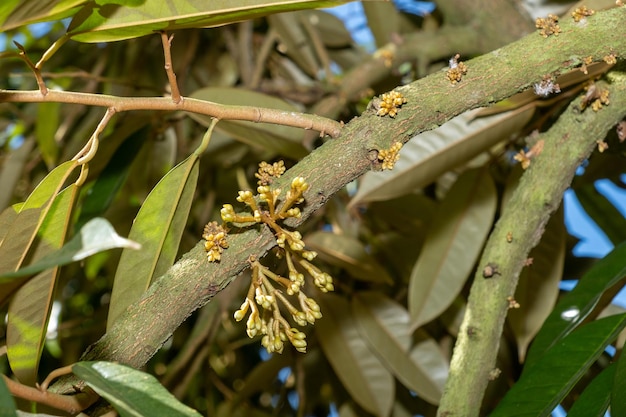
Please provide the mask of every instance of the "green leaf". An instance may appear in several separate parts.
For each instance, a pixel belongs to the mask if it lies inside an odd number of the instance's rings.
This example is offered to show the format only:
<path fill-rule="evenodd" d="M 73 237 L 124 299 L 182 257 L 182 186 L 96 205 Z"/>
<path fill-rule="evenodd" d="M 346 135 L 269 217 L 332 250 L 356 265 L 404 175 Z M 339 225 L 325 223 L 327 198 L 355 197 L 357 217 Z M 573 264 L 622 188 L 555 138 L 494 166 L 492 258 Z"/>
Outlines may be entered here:
<path fill-rule="evenodd" d="M 626 240 L 626 219 L 616 207 L 602 194 L 598 192 L 593 183 L 589 183 L 575 189 L 576 196 L 585 211 L 604 233 L 614 245 Z"/>
<path fill-rule="evenodd" d="M 119 236 L 111 225 L 106 219 L 100 218 L 95 218 L 85 224 L 77 234 L 66 244 L 62 248 L 47 255 L 37 262 L 29 266 L 12 273 L 7 273 L 0 275 L 0 283 L 9 282 L 16 277 L 32 275 L 46 269 L 67 264 L 84 259 L 94 254 L 115 248 L 130 248 L 137 250 L 142 247 L 137 243 Z"/>
<path fill-rule="evenodd" d="M 14 206 L 14 211 L 18 213 L 13 222 L 4 235 L 0 248 L 0 277 L 17 270 L 21 265 L 26 256 L 49 209 L 55 197 L 71 173 L 79 164 L 75 161 L 67 161 L 50 172 L 38 185 L 23 204 Z M 0 278 L 0 304 L 4 301 L 21 285 L 23 281 L 17 281 L 9 283 Z"/>
<path fill-rule="evenodd" d="M 312 250 L 316 251 L 321 259 L 329 263 L 343 268 L 356 278 L 365 281 L 393 284 L 393 280 L 384 268 L 367 252 L 363 243 L 356 239 L 346 235 L 320 231 L 314 232 L 306 236 L 305 241 L 306 246 Z"/>
<path fill-rule="evenodd" d="M 0 417 L 17 417 L 17 412 L 14 400 L 6 385 L 2 376 L 0 376 Z"/>
<path fill-rule="evenodd" d="M 519 308 L 509 310 L 507 319 L 517 342 L 517 346 L 519 361 L 523 362 L 529 345 L 551 312 L 557 300 L 560 291 L 559 286 L 563 274 L 566 246 L 566 233 L 562 207 L 552 217 L 548 223 L 540 242 L 530 253 L 529 258 L 533 260 L 531 265 L 527 266 L 522 270 L 514 298 L 520 304 Z"/>
<path fill-rule="evenodd" d="M 448 361 L 443 357 L 440 347 L 432 338 L 428 338 L 418 343 L 411 353 L 411 344 L 410 317 L 408 312 L 403 306 L 391 299 L 379 293 L 374 292 L 360 293 L 354 297 L 352 305 L 355 319 L 360 331 L 361 336 L 367 341 L 370 348 L 375 351 L 379 358 L 396 377 L 408 388 L 415 392 L 421 398 L 433 404 L 438 404 L 448 372 Z"/>
<path fill-rule="evenodd" d="M 381 2 L 377 1 L 369 2 L 362 2 L 363 9 L 366 16 L 368 25 L 371 30 L 376 42 L 376 46 L 379 48 L 387 44 L 392 41 L 392 35 L 398 35 L 400 27 L 400 16 L 396 9 L 394 4 L 390 2 Z"/>
<path fill-rule="evenodd" d="M 85 3 L 87 0 L 3 0 L 0 4 L 0 32 L 2 32 L 22 26 L 38 22 L 57 20 L 73 15 L 78 10 L 77 7 Z"/>
<path fill-rule="evenodd" d="M 236 2 L 229 0 L 171 0 L 166 7 L 159 1 L 135 1 L 132 6 L 123 6 L 100 0 L 85 5 L 75 16 L 68 29 L 68 34 L 75 40 L 83 42 L 108 42 L 133 38 L 151 34 L 155 31 L 166 30 L 170 31 L 188 28 L 211 27 L 252 19 L 274 13 L 333 6 L 343 3 L 342 1 L 316 0 L 240 0 Z"/>
<path fill-rule="evenodd" d="M 622 347 L 620 357 L 617 363 L 614 367 L 615 368 L 614 377 L 612 381 L 612 389 L 607 389 L 606 392 L 610 392 L 610 399 L 611 411 L 613 416 L 621 416 L 626 415 L 626 399 L 624 396 L 624 388 L 626 385 L 626 356 L 624 353 L 624 344 Z"/>
<path fill-rule="evenodd" d="M 199 172 L 198 156 L 192 154 L 163 177 L 147 197 L 135 219 L 128 238 L 142 245 L 141 251 L 124 250 L 119 262 L 114 281 L 107 324 L 108 330 L 128 306 L 137 301 L 155 277 L 162 275 L 174 262 L 182 234 L 184 230 L 195 191 Z"/>
<path fill-rule="evenodd" d="M 7 355 L 12 371 L 23 384 L 34 385 L 37 381 L 37 372 L 46 336 L 59 267 L 55 267 L 40 273 L 35 277 L 24 284 L 14 295 L 9 305 L 6 334 Z M 77 184 L 73 184 L 57 195 L 38 233 L 38 243 L 32 258 L 34 263 L 61 247 L 66 237 L 78 188 Z"/>
<path fill-rule="evenodd" d="M 166 416 L 170 417 L 187 416 L 200 417 L 199 413 L 180 402 L 158 382 L 156 378 L 151 375 L 121 364 L 106 362 L 79 362 L 72 366 L 72 372 L 82 379 L 100 395 L 110 402 L 122 417 Z"/>
<path fill-rule="evenodd" d="M 486 169 L 468 171 L 461 176 L 448 192 L 432 221 L 432 225 L 411 275 L 409 287 L 408 302 L 409 311 L 411 315 L 413 328 L 417 328 L 441 314 L 453 301 L 462 288 L 477 260 L 494 218 L 497 202 L 497 194 L 493 180 Z"/>
<path fill-rule="evenodd" d="M 430 183 L 447 171 L 468 162 L 474 157 L 501 141 L 507 139 L 511 133 L 516 132 L 528 122 L 533 113 L 532 109 L 511 112 L 485 118 L 475 119 L 477 110 L 467 112 L 453 119 L 436 129 L 417 135 L 404 145 L 400 153 L 400 158 L 392 171 L 369 172 L 360 179 L 358 191 L 351 201 L 350 206 L 367 202 L 384 200 L 401 196 Z"/>
<path fill-rule="evenodd" d="M 60 117 L 60 103 L 40 103 L 37 107 L 37 120 L 35 130 L 35 134 L 37 141 L 38 148 L 44 161 L 48 167 L 54 167 L 58 156 L 59 150 L 55 137 L 59 125 Z"/>
<path fill-rule="evenodd" d="M 378 416 L 388 416 L 393 404 L 395 388 L 393 377 L 373 352 L 369 349 L 367 344 L 360 335 L 348 302 L 345 298 L 333 294 L 320 297 L 319 301 L 324 317 L 317 322 L 315 327 L 319 342 L 326 357 L 340 380 L 353 399 L 365 410 Z"/>
<path fill-rule="evenodd" d="M 298 128 L 262 123 L 257 123 L 246 121 L 220 121 L 216 128 L 230 135 L 234 138 L 253 147 L 263 149 L 299 160 L 308 153 L 302 144 L 306 132 Z M 264 94 L 238 88 L 210 87 L 195 91 L 190 97 L 197 99 L 220 103 L 227 105 L 239 105 L 256 106 L 281 110 L 288 112 L 299 112 L 298 108 L 281 99 Z M 191 113 L 191 117 L 208 127 L 211 123 L 212 117 Z"/>
<path fill-rule="evenodd" d="M 623 398 L 623 389 L 624 385 L 618 385 L 614 384 L 614 379 L 616 368 L 615 364 L 611 364 L 592 380 L 587 386 L 580 396 L 576 400 L 573 405 L 568 411 L 567 417 L 604 417 L 609 405 L 611 396 L 611 392 L 620 391 L 620 397 Z M 611 408 L 612 415 L 616 416 L 625 415 L 619 413 L 618 409 Z"/>
<path fill-rule="evenodd" d="M 575 384 L 586 372 L 602 353 L 606 347 L 626 325 L 626 314 L 604 318 L 587 324 L 562 339 L 542 356 L 520 379 L 509 391 L 489 417 L 536 417 L 549 416 L 555 406 L 559 404 Z"/>
<path fill-rule="evenodd" d="M 533 364 L 553 346 L 575 329 L 589 314 L 597 304 L 602 294 L 623 278 L 626 274 L 626 241 L 612 250 L 605 258 L 596 263 L 579 281 L 575 288 L 559 301 L 537 335 L 527 355 L 525 371 L 530 368 Z"/>

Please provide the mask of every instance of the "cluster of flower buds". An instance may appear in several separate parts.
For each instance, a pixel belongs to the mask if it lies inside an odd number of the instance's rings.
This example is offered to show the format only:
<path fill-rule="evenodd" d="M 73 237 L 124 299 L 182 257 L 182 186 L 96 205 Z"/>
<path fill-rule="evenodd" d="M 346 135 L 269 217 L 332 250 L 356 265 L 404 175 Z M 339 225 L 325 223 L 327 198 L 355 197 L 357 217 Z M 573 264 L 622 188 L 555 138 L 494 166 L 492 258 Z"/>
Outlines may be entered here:
<path fill-rule="evenodd" d="M 228 244 L 226 238 L 227 230 L 216 222 L 210 222 L 205 227 L 202 237 L 206 240 L 205 244 L 205 248 L 209 262 L 221 261 L 221 255 L 224 249 L 228 248 Z"/>
<path fill-rule="evenodd" d="M 391 170 L 399 159 L 399 152 L 403 145 L 401 142 L 395 141 L 389 149 L 384 149 L 379 151 L 378 155 L 378 159 L 382 164 L 382 170 Z"/>
<path fill-rule="evenodd" d="M 400 107 L 408 101 L 400 92 L 394 91 L 390 91 L 392 92 L 382 94 L 380 99 L 381 99 L 377 113 L 378 116 L 382 116 L 389 115 L 392 119 L 396 116 Z"/>
<path fill-rule="evenodd" d="M 306 338 L 304 333 L 291 326 L 288 320 L 282 316 L 281 306 L 288 311 L 295 323 L 300 326 L 311 324 L 322 316 L 317 302 L 305 294 L 301 289 L 305 283 L 304 272 L 311 276 L 316 287 L 323 292 L 334 291 L 333 278 L 310 263 L 318 255 L 313 251 L 306 250 L 302 235 L 297 231 L 288 230 L 281 224 L 284 219 L 301 217 L 301 212 L 297 205 L 304 202 L 303 194 L 308 190 L 309 185 L 302 176 L 294 178 L 287 193 L 281 198 L 282 190 L 271 188 L 268 184 L 272 179 L 280 176 L 284 170 L 284 165 L 280 163 L 273 164 L 261 163 L 256 177 L 260 180 L 256 197 L 251 191 L 240 191 L 236 201 L 246 204 L 252 213 L 236 213 L 232 205 L 226 203 L 221 210 L 222 220 L 227 223 L 265 223 L 274 231 L 277 243 L 280 249 L 279 255 L 287 260 L 288 278 L 274 273 L 257 261 L 252 261 L 252 280 L 246 299 L 233 316 L 237 321 L 241 321 L 249 313 L 246 326 L 248 337 L 263 335 L 261 343 L 270 352 L 283 352 L 284 342 L 288 341 L 300 352 L 306 352 Z M 207 251 L 211 250 L 209 260 L 219 260 L 221 245 L 216 239 L 219 235 L 206 234 Z M 298 309 L 287 297 L 298 298 Z M 216 250 L 220 251 L 218 255 L 213 254 Z"/>

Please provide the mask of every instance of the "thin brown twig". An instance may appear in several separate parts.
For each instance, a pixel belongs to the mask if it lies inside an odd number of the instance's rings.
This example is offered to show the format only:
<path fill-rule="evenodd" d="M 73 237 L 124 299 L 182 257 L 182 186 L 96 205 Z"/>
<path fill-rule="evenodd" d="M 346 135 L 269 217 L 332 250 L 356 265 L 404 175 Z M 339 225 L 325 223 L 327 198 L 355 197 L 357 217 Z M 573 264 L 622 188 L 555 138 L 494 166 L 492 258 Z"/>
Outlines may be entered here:
<path fill-rule="evenodd" d="M 63 410 L 73 415 L 85 409 L 94 403 L 99 397 L 94 391 L 87 387 L 86 390 L 75 395 L 63 395 L 57 394 L 44 390 L 43 391 L 36 388 L 27 386 L 11 379 L 4 375 L 1 375 L 4 381 L 11 394 L 16 397 L 35 402 L 52 407 L 59 410 Z"/>
<path fill-rule="evenodd" d="M 20 51 L 19 55 L 21 59 L 25 61 L 28 66 L 33 72 L 37 82 L 41 95 L 46 96 L 49 91 L 41 75 L 40 71 L 30 59 L 27 55 L 25 49 L 21 44 L 16 41 L 13 41 Z"/>
<path fill-rule="evenodd" d="M 0 102 L 55 102 L 115 108 L 117 112 L 141 110 L 183 111 L 215 117 L 220 120 L 241 120 L 276 124 L 314 130 L 330 136 L 334 138 L 339 136 L 342 130 L 342 125 L 338 121 L 315 115 L 260 107 L 225 105 L 191 98 L 187 98 L 178 103 L 173 103 L 170 98 L 156 97 L 123 97 L 98 94 L 51 90 L 44 96 L 38 91 L 13 91 L 0 89 Z"/>
<path fill-rule="evenodd" d="M 163 47 L 165 64 L 164 67 L 170 84 L 171 94 L 171 98 L 174 104 L 179 104 L 183 99 L 180 93 L 177 82 L 175 74 L 173 70 L 171 54 L 171 45 L 174 35 L 168 36 L 165 31 L 160 31 Z"/>

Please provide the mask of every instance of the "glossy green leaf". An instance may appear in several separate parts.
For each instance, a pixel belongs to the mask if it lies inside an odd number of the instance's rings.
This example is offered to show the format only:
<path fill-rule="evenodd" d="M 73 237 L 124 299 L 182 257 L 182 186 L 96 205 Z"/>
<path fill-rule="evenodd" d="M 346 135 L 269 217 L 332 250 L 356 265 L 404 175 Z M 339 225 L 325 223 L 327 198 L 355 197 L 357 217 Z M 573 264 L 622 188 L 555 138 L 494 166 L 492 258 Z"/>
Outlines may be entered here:
<path fill-rule="evenodd" d="M 576 287 L 559 301 L 541 328 L 527 354 L 525 372 L 553 346 L 575 329 L 589 314 L 597 304 L 603 293 L 623 278 L 626 274 L 626 241 L 613 250 L 604 258 L 596 263 L 579 281 Z"/>
<path fill-rule="evenodd" d="M 626 314 L 604 318 L 588 323 L 560 340 L 541 357 L 537 361 L 520 379 L 504 397 L 490 417 L 538 417 L 549 416 L 555 406 L 559 404 L 575 384 L 586 372 L 602 353 L 606 347 L 626 325 Z"/>
<path fill-rule="evenodd" d="M 217 130 L 227 133 L 236 139 L 253 147 L 260 148 L 296 159 L 302 158 L 308 153 L 302 144 L 305 134 L 304 130 L 293 127 L 243 121 L 221 121 L 217 126 Z M 296 107 L 278 98 L 252 91 L 237 88 L 215 87 L 208 87 L 196 91 L 190 96 L 194 98 L 229 105 L 243 105 L 277 109 L 289 112 L 300 111 Z M 211 117 L 192 113 L 191 117 L 208 127 L 211 122 Z"/>
<path fill-rule="evenodd" d="M 38 380 L 37 376 L 38 366 L 46 336 L 49 317 L 55 292 L 56 280 L 59 271 L 58 266 L 40 273 L 17 290 L 9 305 L 6 334 L 7 355 L 12 371 L 21 382 L 28 385 L 34 385 Z M 43 223 L 38 232 L 38 241 L 37 246 L 32 256 L 33 262 L 37 262 L 47 255 L 60 248 L 65 240 L 70 223 L 71 215 L 78 190 L 77 184 L 73 184 L 57 195 Z"/>
<path fill-rule="evenodd" d="M 622 214 L 604 195 L 597 191 L 594 183 L 588 183 L 581 187 L 576 187 L 575 192 L 576 196 L 585 211 L 605 234 L 613 244 L 617 244 L 626 240 L 626 219 Z"/>
<path fill-rule="evenodd" d="M 78 165 L 76 161 L 67 161 L 56 168 L 45 177 L 32 192 L 24 203 L 14 206 L 14 210 L 17 214 L 13 222 L 5 233 L 0 248 L 0 276 L 15 271 L 20 267 L 28 252 L 40 226 L 44 219 L 55 197 L 71 173 Z M 0 278 L 0 304 L 6 300 L 22 283 L 22 281 L 6 282 Z"/>
<path fill-rule="evenodd" d="M 413 269 L 409 283 L 408 305 L 412 320 L 412 327 L 416 328 L 432 320 L 444 311 L 453 301 L 462 288 L 476 262 L 488 233 L 491 228 L 497 204 L 497 194 L 493 180 L 486 169 L 468 171 L 461 176 L 448 192 L 433 220 L 419 257 Z"/>
<path fill-rule="evenodd" d="M 360 179 L 358 191 L 350 203 L 351 206 L 373 201 L 385 200 L 403 195 L 430 183 L 447 171 L 468 162 L 474 157 L 499 142 L 508 138 L 510 134 L 522 128 L 532 116 L 532 111 L 518 111 L 490 117 L 475 119 L 476 109 L 456 117 L 438 128 L 418 135 L 405 144 L 400 152 L 400 158 L 392 171 L 369 172 Z"/>
<path fill-rule="evenodd" d="M 84 259 L 90 256 L 110 249 L 119 248 L 130 248 L 134 250 L 138 250 L 142 247 L 137 243 L 119 236 L 111 225 L 106 219 L 100 218 L 95 218 L 84 225 L 77 234 L 60 249 L 49 254 L 43 257 L 38 261 L 13 273 L 7 273 L 0 275 L 0 283 L 9 282 L 16 277 L 26 276 L 35 274 L 49 268 L 64 265 Z"/>
<path fill-rule="evenodd" d="M 142 245 L 141 251 L 124 250 L 115 275 L 107 324 L 108 329 L 128 306 L 137 301 L 153 280 L 164 273 L 174 263 L 183 231 L 186 224 L 195 191 L 199 173 L 198 155 L 192 154 L 166 174 L 150 193 L 144 202 L 135 219 L 128 238 Z"/>
<path fill-rule="evenodd" d="M 306 246 L 312 250 L 316 251 L 321 259 L 329 263 L 343 268 L 356 278 L 365 281 L 392 284 L 393 280 L 387 272 L 366 249 L 364 244 L 359 240 L 346 235 L 319 231 L 310 234 L 306 236 L 305 241 Z"/>
<path fill-rule="evenodd" d="M 77 11 L 77 7 L 85 3 L 87 0 L 3 0 L 0 4 L 0 32 L 2 32 L 21 26 L 38 22 L 55 20 L 64 18 L 70 16 Z"/>
<path fill-rule="evenodd" d="M 623 389 L 624 385 L 614 385 L 614 379 L 616 366 L 612 363 L 591 381 L 582 393 L 576 400 L 573 405 L 568 411 L 567 417 L 604 417 L 610 402 L 611 392 L 620 391 L 620 398 L 623 403 Z M 618 410 L 612 407 L 612 415 L 617 416 L 621 415 Z"/>
<path fill-rule="evenodd" d="M 393 404 L 395 388 L 393 377 L 376 355 L 370 350 L 358 331 L 349 303 L 346 299 L 335 295 L 326 295 L 319 300 L 324 317 L 314 324 L 319 342 L 326 357 L 340 380 L 355 401 L 365 410 L 378 416 L 388 416 Z"/>
<path fill-rule="evenodd" d="M 331 7 L 341 3 L 341 1 L 317 0 L 241 0 L 235 3 L 229 0 L 172 0 L 165 8 L 160 1 L 134 1 L 131 6 L 121 6 L 101 0 L 84 6 L 75 16 L 67 32 L 73 39 L 83 42 L 107 42 L 133 38 L 151 34 L 156 31 L 219 26 L 244 20 L 252 19 L 274 13 L 322 7 Z"/>
<path fill-rule="evenodd" d="M 522 270 L 514 298 L 520 304 L 519 308 L 509 310 L 507 318 L 516 340 L 519 360 L 523 362 L 529 345 L 551 312 L 557 300 L 560 291 L 559 286 L 563 273 L 566 245 L 566 233 L 563 215 L 563 209 L 559 209 L 552 217 L 547 225 L 540 242 L 530 253 L 529 257 L 533 263 Z"/>
<path fill-rule="evenodd" d="M 0 376 L 0 417 L 17 417 L 17 412 L 14 400 L 6 385 L 2 376 Z"/>
<path fill-rule="evenodd" d="M 179 401 L 159 383 L 157 379 L 151 375 L 121 364 L 106 362 L 79 362 L 72 366 L 72 372 L 82 379 L 100 395 L 112 404 L 121 417 L 167 416 L 172 417 L 187 416 L 200 417 L 199 413 Z"/>
<path fill-rule="evenodd" d="M 624 388 L 626 385 L 626 356 L 624 353 L 624 345 L 622 345 L 622 349 L 620 357 L 616 365 L 614 363 L 615 370 L 611 388 L 606 391 L 610 391 L 610 401 L 611 411 L 613 416 L 619 416 L 626 415 L 626 398 L 624 395 Z"/>
<path fill-rule="evenodd" d="M 377 292 L 360 293 L 354 297 L 352 305 L 355 319 L 362 337 L 367 341 L 369 346 L 387 367 L 405 386 L 413 391 L 421 398 L 433 404 L 438 404 L 448 372 L 448 363 L 443 356 L 440 348 L 434 340 L 429 338 L 419 342 L 417 346 L 411 351 L 412 336 L 410 328 L 410 317 L 408 311 L 401 305 L 395 301 Z"/>

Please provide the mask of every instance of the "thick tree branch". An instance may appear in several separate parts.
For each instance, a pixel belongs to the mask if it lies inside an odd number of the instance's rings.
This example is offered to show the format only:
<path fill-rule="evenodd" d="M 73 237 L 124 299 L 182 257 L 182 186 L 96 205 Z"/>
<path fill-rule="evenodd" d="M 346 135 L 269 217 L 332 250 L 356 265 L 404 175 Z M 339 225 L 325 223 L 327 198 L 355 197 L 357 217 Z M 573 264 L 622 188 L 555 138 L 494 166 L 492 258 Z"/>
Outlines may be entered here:
<path fill-rule="evenodd" d="M 626 35 L 622 29 L 626 24 L 626 14 L 623 9 L 612 9 L 589 18 L 585 27 L 568 21 L 561 25 L 563 31 L 559 36 L 546 39 L 534 33 L 517 42 L 467 62 L 468 72 L 460 83 L 451 85 L 444 72 L 437 73 L 398 89 L 408 100 L 394 119 L 377 117 L 374 109 L 368 110 L 360 117 L 346 125 L 338 139 L 329 141 L 306 157 L 278 180 L 276 186 L 286 188 L 296 175 L 304 177 L 311 186 L 305 196 L 306 202 L 301 219 L 288 222 L 288 226 L 297 226 L 323 205 L 332 194 L 370 169 L 369 150 L 389 148 L 392 141 L 407 141 L 416 134 L 436 127 L 453 117 L 469 109 L 488 105 L 527 88 L 547 74 L 555 74 L 572 70 L 582 63 L 582 58 L 590 56 L 597 62 L 612 51 L 620 59 L 626 54 Z M 221 263 L 208 263 L 201 242 L 189 252 L 150 287 L 139 302 L 129 308 L 106 335 L 86 352 L 84 359 L 93 360 L 97 359 L 118 361 L 136 367 L 143 366 L 170 336 L 183 320 L 223 288 L 248 266 L 248 256 L 260 257 L 275 244 L 271 232 L 267 228 L 231 235 L 230 248 L 224 252 Z M 76 380 L 66 379 L 54 385 L 58 391 L 71 390 L 71 385 Z M 499 334 L 499 328 L 484 329 L 486 335 Z M 172 105 L 170 99 L 163 99 L 159 106 Z M 7 92 L 0 92 L 0 100 L 8 100 Z M 188 99 L 181 104 L 189 105 Z M 52 91 L 48 95 L 59 93 Z"/>
<path fill-rule="evenodd" d="M 581 99 L 574 100 L 549 131 L 541 135 L 538 140 L 544 140 L 544 146 L 540 155 L 533 159 L 488 240 L 475 275 L 465 315 L 454 350 L 449 376 L 439 410 L 439 416 L 479 416 L 483 395 L 489 381 L 489 374 L 494 368 L 503 326 L 509 306 L 508 297 L 514 295 L 520 273 L 530 251 L 539 241 L 550 216 L 560 205 L 564 192 L 570 184 L 576 170 L 606 135 L 607 131 L 618 123 L 626 114 L 626 73 L 613 71 L 607 75 L 610 84 L 602 83 L 600 88 L 607 88 L 610 92 L 611 104 L 595 112 L 588 106 L 581 112 Z M 500 273 L 490 276 L 483 271 L 488 264 Z"/>

